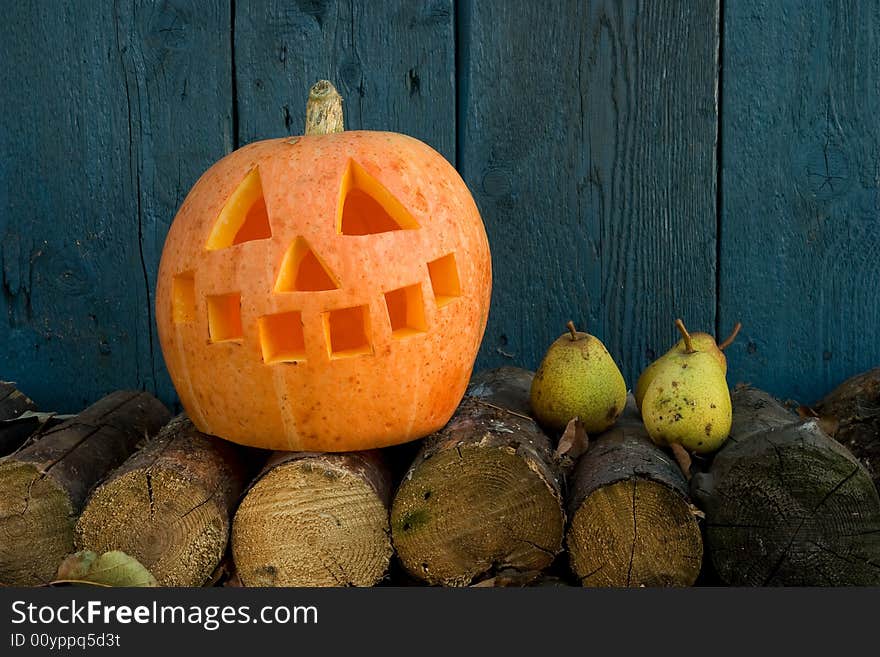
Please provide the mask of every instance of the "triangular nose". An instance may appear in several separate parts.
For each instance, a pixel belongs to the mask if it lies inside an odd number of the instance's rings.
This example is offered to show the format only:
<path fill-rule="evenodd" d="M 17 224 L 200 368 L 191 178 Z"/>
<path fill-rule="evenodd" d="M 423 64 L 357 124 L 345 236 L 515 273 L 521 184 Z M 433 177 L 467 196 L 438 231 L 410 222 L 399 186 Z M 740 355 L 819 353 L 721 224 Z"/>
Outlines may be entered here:
<path fill-rule="evenodd" d="M 275 292 L 310 291 L 320 291 L 333 290 L 339 287 L 338 282 L 322 260 L 317 256 L 308 243 L 303 237 L 297 237 L 285 253 L 275 285 Z"/>
<path fill-rule="evenodd" d="M 366 235 L 401 230 L 418 229 L 419 225 L 397 198 L 375 178 L 354 161 L 350 160 L 343 176 L 337 220 L 337 233 L 345 235 Z"/>

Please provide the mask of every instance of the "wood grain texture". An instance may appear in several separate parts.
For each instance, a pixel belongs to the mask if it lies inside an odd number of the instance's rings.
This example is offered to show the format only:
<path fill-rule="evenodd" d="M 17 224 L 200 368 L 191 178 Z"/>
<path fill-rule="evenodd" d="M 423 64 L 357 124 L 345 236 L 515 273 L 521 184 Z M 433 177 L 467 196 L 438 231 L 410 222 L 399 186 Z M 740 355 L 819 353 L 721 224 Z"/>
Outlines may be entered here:
<path fill-rule="evenodd" d="M 175 395 L 164 370 L 153 323 L 152 298 L 164 235 L 181 201 L 202 170 L 232 147 L 229 0 L 208 2 L 118 3 L 106 1 L 68 4 L 23 2 L 8 6 L 0 30 L 0 58 L 5 63 L 0 76 L 5 118 L 0 127 L 0 188 L 4 321 L 0 321 L 0 339 L 7 347 L 3 370 L 44 409 L 76 411 L 112 389 L 137 387 L 156 393 L 167 402 Z"/>
<path fill-rule="evenodd" d="M 51 579 L 64 556 L 73 551 L 73 534 L 74 524 L 91 489 L 136 450 L 138 443 L 156 433 L 170 418 L 167 408 L 149 393 L 117 390 L 66 422 L 48 431 L 37 440 L 0 461 L 0 582 L 11 585 L 31 585 L 45 583 Z"/>
<path fill-rule="evenodd" d="M 204 168 L 240 143 L 302 131 L 303 99 L 315 79 L 331 78 L 345 97 L 348 128 L 394 130 L 417 136 L 457 164 L 481 208 L 494 254 L 495 294 L 479 366 L 517 365 L 533 368 L 569 318 L 604 341 L 632 386 L 641 368 L 675 341 L 671 319 L 680 314 L 694 330 L 727 330 L 740 319 L 745 331 L 728 352 L 731 382 L 749 380 L 780 396 L 812 403 L 842 380 L 879 363 L 880 302 L 873 289 L 880 273 L 880 148 L 880 6 L 855 0 L 798 4 L 747 0 L 725 3 L 721 45 L 718 0 L 665 5 L 644 0 L 479 1 L 422 0 L 369 3 L 356 0 L 97 2 L 60 6 L 29 0 L 10 4 L 0 27 L 0 87 L 5 119 L 0 125 L 0 342 L 6 346 L 0 371 L 45 410 L 76 411 L 116 387 L 149 389 L 167 403 L 176 400 L 158 349 L 151 310 L 158 260 L 165 232 L 186 193 Z M 716 151 L 721 151 L 721 188 L 716 190 Z"/>
<path fill-rule="evenodd" d="M 534 369 L 547 346 L 564 331 L 568 319 L 605 342 L 631 386 L 646 363 L 674 343 L 672 319 L 681 314 L 696 331 L 715 329 L 715 191 L 717 2 L 707 1 L 669 5 L 649 2 L 464 2 L 459 5 L 459 168 L 471 188 L 486 223 L 493 254 L 494 300 L 478 366 L 515 364 Z"/>
<path fill-rule="evenodd" d="M 875 338 L 880 321 L 880 299 L 876 290 L 880 274 L 880 139 L 880 5 L 852 0 L 841 2 L 780 3 L 762 0 L 745 0 L 725 4 L 722 112 L 722 220 L 720 274 L 721 325 L 741 319 L 744 332 L 728 352 L 732 378 L 760 385 L 776 396 L 812 403 L 841 381 L 880 362 L 880 342 Z"/>
<path fill-rule="evenodd" d="M 570 523 L 567 529 L 566 542 L 572 569 L 584 586 L 691 586 L 699 575 L 703 553 L 701 531 L 688 495 L 688 486 L 684 475 L 672 457 L 653 443 L 643 425 L 634 399 L 630 394 L 622 416 L 613 427 L 590 442 L 588 450 L 581 456 L 568 479 L 567 504 Z"/>
<path fill-rule="evenodd" d="M 390 538 L 388 509 L 391 495 L 391 477 L 382 454 L 374 450 L 334 454 L 275 452 L 243 498 L 234 518 L 231 543 L 238 576 L 244 586 L 373 586 L 385 576 L 393 551 Z"/>
<path fill-rule="evenodd" d="M 522 572 L 536 572 L 548 567 L 561 550 L 565 520 L 562 502 L 563 477 L 550 440 L 532 419 L 479 398 L 466 397 L 448 424 L 440 431 L 426 438 L 396 492 L 391 507 L 391 528 L 394 545 L 401 565 L 412 576 L 432 584 L 463 587 L 476 579 L 490 578 L 501 570 L 511 569 Z"/>
<path fill-rule="evenodd" d="M 264 0 L 235 3 L 235 53 L 239 140 L 242 145 L 258 139 L 303 133 L 304 103 L 310 86 L 320 78 L 334 82 L 344 100 L 346 129 L 386 130 L 405 133 L 424 141 L 454 163 L 455 151 L 454 25 L 453 0 L 398 0 L 369 4 L 355 0 L 301 0 L 297 2 Z"/>
<path fill-rule="evenodd" d="M 118 549 L 135 558 L 152 573 L 162 586 L 201 586 L 206 582 L 225 554 L 232 515 L 247 480 L 254 471 L 248 469 L 246 452 L 228 441 L 200 433 L 184 414 L 167 423 L 156 438 L 148 442 L 109 475 L 90 495 L 76 524 L 74 537 L 77 550 L 91 550 L 98 554 Z"/>
<path fill-rule="evenodd" d="M 825 434 L 816 419 L 802 420 L 761 390 L 741 385 L 733 394 L 734 423 L 729 439 L 714 458 L 709 471 L 696 474 L 691 481 L 691 492 L 706 515 L 706 544 L 715 570 L 723 583 L 734 586 L 877 586 L 880 582 L 880 498 L 868 472 L 849 451 Z"/>

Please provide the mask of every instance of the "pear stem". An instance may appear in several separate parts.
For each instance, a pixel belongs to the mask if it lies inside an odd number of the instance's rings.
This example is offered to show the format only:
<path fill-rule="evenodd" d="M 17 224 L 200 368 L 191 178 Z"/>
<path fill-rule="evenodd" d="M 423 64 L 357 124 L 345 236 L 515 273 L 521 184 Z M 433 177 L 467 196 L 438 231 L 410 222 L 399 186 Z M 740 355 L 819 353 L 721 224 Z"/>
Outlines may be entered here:
<path fill-rule="evenodd" d="M 571 339 L 573 340 L 577 340 L 577 335 L 576 328 L 572 320 L 568 321 L 566 325 L 571 334 Z"/>
<path fill-rule="evenodd" d="M 737 336 L 742 326 L 741 322 L 737 322 L 730 335 L 722 342 L 718 346 L 719 350 L 723 351 L 733 343 Z"/>
<path fill-rule="evenodd" d="M 692 339 L 690 334 L 681 319 L 676 319 L 675 325 L 683 337 L 685 344 L 686 349 L 686 353 L 694 353 L 694 349 L 692 343 Z"/>
<path fill-rule="evenodd" d="M 326 80 L 320 80 L 311 87 L 306 107 L 305 135 L 322 135 L 343 132 L 344 128 L 344 122 L 342 104 L 342 98 L 332 83 Z"/>

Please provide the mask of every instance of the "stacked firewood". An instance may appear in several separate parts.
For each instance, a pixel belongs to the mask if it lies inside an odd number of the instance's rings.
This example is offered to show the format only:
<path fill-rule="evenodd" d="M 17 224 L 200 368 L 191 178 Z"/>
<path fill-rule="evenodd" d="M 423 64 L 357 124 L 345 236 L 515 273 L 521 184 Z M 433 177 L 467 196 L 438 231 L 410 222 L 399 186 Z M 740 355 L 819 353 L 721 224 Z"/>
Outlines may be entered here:
<path fill-rule="evenodd" d="M 159 585 L 336 586 L 389 584 L 476 585 L 579 584 L 587 586 L 792 585 L 880 585 L 880 368 L 852 378 L 815 405 L 792 410 L 758 389 L 740 385 L 733 393 L 733 424 L 730 437 L 716 454 L 683 464 L 650 440 L 631 398 L 621 419 L 603 435 L 589 436 L 572 423 L 562 435 L 549 435 L 532 419 L 528 403 L 532 373 L 511 367 L 475 375 L 464 401 L 445 428 L 419 442 L 381 450 L 349 453 L 270 453 L 241 447 L 199 432 L 184 415 L 173 418 L 165 405 L 144 392 L 114 392 L 74 417 L 43 413 L 11 384 L 0 383 L 0 584 L 39 585 L 61 580 L 73 554 L 121 552 L 139 562 Z"/>

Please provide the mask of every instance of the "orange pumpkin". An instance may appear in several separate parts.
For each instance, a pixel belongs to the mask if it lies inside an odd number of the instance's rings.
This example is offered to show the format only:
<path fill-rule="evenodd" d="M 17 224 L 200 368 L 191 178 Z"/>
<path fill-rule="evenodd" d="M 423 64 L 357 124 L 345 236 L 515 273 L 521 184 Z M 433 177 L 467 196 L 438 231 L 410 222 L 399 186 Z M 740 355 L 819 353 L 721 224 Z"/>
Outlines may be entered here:
<path fill-rule="evenodd" d="M 487 320 L 491 285 L 490 255 L 485 231 L 475 203 L 457 172 L 442 156 L 418 140 L 396 133 L 352 131 L 261 141 L 235 151 L 212 166 L 194 186 L 180 208 L 165 242 L 158 279 L 156 313 L 163 356 L 184 408 L 199 429 L 241 444 L 281 450 L 346 451 L 392 445 L 427 435 L 445 425 L 464 393 Z"/>

